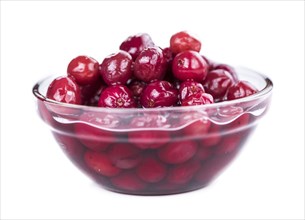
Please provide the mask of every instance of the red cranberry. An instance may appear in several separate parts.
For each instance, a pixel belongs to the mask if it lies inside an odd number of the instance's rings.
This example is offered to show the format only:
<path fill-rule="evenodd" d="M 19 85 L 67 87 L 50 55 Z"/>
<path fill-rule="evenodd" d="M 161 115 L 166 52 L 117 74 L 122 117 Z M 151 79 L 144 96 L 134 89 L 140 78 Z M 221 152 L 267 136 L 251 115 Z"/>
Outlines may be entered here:
<path fill-rule="evenodd" d="M 249 96 L 259 91 L 252 85 L 249 82 L 245 81 L 239 81 L 239 82 L 235 84 L 228 88 L 226 95 L 226 99 L 229 100 L 233 100 Z"/>
<path fill-rule="evenodd" d="M 99 107 L 121 108 L 132 108 L 136 107 L 135 100 L 134 100 L 132 92 L 129 90 L 127 86 L 123 85 L 113 85 L 104 89 L 101 93 L 100 98 L 98 104 Z"/>
<path fill-rule="evenodd" d="M 211 149 L 206 147 L 200 147 L 202 146 L 198 147 L 197 154 L 196 152 L 195 158 L 200 160 L 201 161 L 207 160 L 212 154 Z"/>
<path fill-rule="evenodd" d="M 137 170 L 137 174 L 140 178 L 146 182 L 153 183 L 155 183 L 161 181 L 166 175 L 166 166 L 161 162 L 152 157 L 146 157 L 138 167 Z"/>
<path fill-rule="evenodd" d="M 118 175 L 121 171 L 120 169 L 113 165 L 111 161 L 107 155 L 101 152 L 87 151 L 84 156 L 85 163 L 86 163 L 88 167 L 98 173 L 109 177 Z"/>
<path fill-rule="evenodd" d="M 202 148 L 209 148 L 214 146 L 220 142 L 221 140 L 221 134 L 220 125 L 218 125 L 213 123 L 212 122 L 209 130 L 206 136 L 203 136 L 199 141 L 199 146 Z"/>
<path fill-rule="evenodd" d="M 127 52 L 132 56 L 133 60 L 135 60 L 138 56 L 145 48 L 154 46 L 154 44 L 151 38 L 148 34 L 144 33 L 143 33 L 128 37 L 125 41 L 121 43 L 120 48 L 120 50 L 123 50 Z"/>
<path fill-rule="evenodd" d="M 130 54 L 125 51 L 120 51 L 118 52 L 110 55 L 104 59 L 100 66 L 100 73 L 102 77 L 106 84 L 110 85 L 121 84 L 126 84 L 126 83 L 130 78 L 132 74 L 132 58 Z"/>
<path fill-rule="evenodd" d="M 232 77 L 234 82 L 237 82 L 238 81 L 238 77 L 236 72 L 234 68 L 226 64 L 212 62 L 210 66 L 211 66 L 211 70 L 220 70 L 218 69 L 224 70 L 231 74 Z"/>
<path fill-rule="evenodd" d="M 236 134 L 232 135 L 227 135 L 222 138 L 222 140 L 217 146 L 215 150 L 215 154 L 218 155 L 223 154 L 227 154 L 232 152 L 238 149 L 238 147 L 241 141 L 241 139 L 240 135 Z"/>
<path fill-rule="evenodd" d="M 134 172 L 130 171 L 126 172 L 125 172 L 115 177 L 111 178 L 111 181 L 113 185 L 119 189 L 126 191 L 124 190 L 126 190 L 134 192 L 140 192 L 140 191 L 145 189 L 147 184 L 138 177 Z"/>
<path fill-rule="evenodd" d="M 176 55 L 173 61 L 172 66 L 172 70 L 175 77 L 181 81 L 192 80 L 199 82 L 202 82 L 205 78 L 208 72 L 208 65 L 198 52 L 187 50 L 189 51 L 184 51 Z"/>
<path fill-rule="evenodd" d="M 183 141 L 176 142 L 172 142 L 163 147 L 159 149 L 158 154 L 159 158 L 163 161 L 170 164 L 177 164 L 185 162 L 192 158 L 195 154 L 197 150 L 197 145 L 195 142 L 187 140 L 183 140 Z"/>
<path fill-rule="evenodd" d="M 143 107 L 148 108 L 161 107 L 172 106 L 176 105 L 176 104 L 178 100 L 178 91 L 172 85 L 172 84 L 166 81 L 156 81 L 147 85 L 145 89 L 143 91 L 140 97 L 140 102 Z"/>
<path fill-rule="evenodd" d="M 202 84 L 198 82 L 192 81 L 185 81 L 181 83 L 180 86 L 179 90 L 180 100 L 183 100 L 188 97 L 194 94 L 201 92 L 205 92 L 205 91 Z"/>
<path fill-rule="evenodd" d="M 207 184 L 210 182 L 219 175 L 222 170 L 235 158 L 236 154 L 236 152 L 222 156 L 215 156 L 212 158 L 206 161 L 198 171 L 195 176 L 195 180 L 201 183 L 202 184 Z"/>
<path fill-rule="evenodd" d="M 103 84 L 100 84 L 98 88 L 92 88 L 92 89 L 91 93 L 86 96 L 83 95 L 84 105 L 91 106 L 98 106 L 98 102 L 100 98 L 101 93 L 107 86 Z M 90 88 L 87 89 L 90 90 Z M 93 90 L 94 89 L 96 90 Z"/>
<path fill-rule="evenodd" d="M 79 143 L 78 140 L 72 137 L 65 135 L 63 135 L 55 132 L 53 133 L 56 140 L 60 146 L 67 156 L 73 159 L 78 159 L 82 158 L 85 149 L 82 144 Z"/>
<path fill-rule="evenodd" d="M 139 54 L 139 55 L 135 61 L 134 66 L 134 76 L 138 79 L 143 81 L 147 83 L 156 80 L 162 80 L 165 74 L 167 65 L 165 56 L 164 55 L 162 50 L 158 47 L 150 47 L 145 49 Z"/>
<path fill-rule="evenodd" d="M 181 101 L 181 105 L 184 106 L 188 106 L 201 105 L 214 103 L 213 96 L 207 93 L 203 92 L 199 92 L 194 94 L 193 94 L 189 96 L 183 100 Z"/>
<path fill-rule="evenodd" d="M 108 155 L 114 165 L 122 169 L 130 169 L 138 165 L 141 160 L 140 150 L 137 148 L 136 148 L 129 144 L 118 143 L 111 146 L 111 147 L 108 151 Z"/>
<path fill-rule="evenodd" d="M 174 166 L 173 168 L 169 170 L 169 175 L 168 173 L 167 181 L 170 183 L 180 184 L 184 184 L 190 181 L 194 175 L 200 168 L 200 162 L 197 160 L 190 160 L 185 163 Z"/>
<path fill-rule="evenodd" d="M 167 143 L 170 141 L 170 136 L 168 131 L 156 130 L 144 130 L 141 128 L 147 128 L 145 129 L 154 128 L 165 128 L 169 126 L 168 122 L 167 122 L 166 118 L 156 115 L 151 115 L 147 116 L 145 115 L 141 117 L 141 116 L 133 118 L 131 122 L 130 123 L 130 127 L 133 128 L 139 128 L 143 130 L 132 131 L 128 132 L 128 142 L 135 145 L 137 147 L 141 149 L 154 149 L 158 148 Z"/>
<path fill-rule="evenodd" d="M 68 76 L 70 76 L 74 77 L 76 82 L 80 85 L 85 85 L 94 83 L 98 78 L 99 77 L 99 73 L 98 71 L 99 67 L 99 63 L 94 59 L 90 57 L 86 56 L 79 56 L 75 58 L 69 63 L 67 70 Z"/>
<path fill-rule="evenodd" d="M 201 119 L 203 120 L 197 120 L 191 124 L 187 126 L 183 129 L 183 133 L 188 136 L 196 136 L 201 137 L 205 136 L 208 132 L 211 125 L 211 123 L 210 121 L 206 119 Z"/>
<path fill-rule="evenodd" d="M 74 127 L 75 133 L 77 138 L 88 148 L 97 151 L 103 151 L 108 148 L 109 144 L 113 143 L 116 139 L 115 135 L 111 132 L 98 127 L 112 127 L 119 123 L 117 119 L 113 116 L 109 114 L 100 114 L 87 112 L 82 114 L 79 120 L 84 123 L 76 123 Z"/>
<path fill-rule="evenodd" d="M 172 37 L 170 39 L 170 48 L 174 54 L 177 54 L 183 51 L 190 50 L 196 51 L 199 52 L 201 48 L 201 42 L 194 37 L 192 36 L 188 33 L 184 31 L 182 31 L 172 35 Z"/>
<path fill-rule="evenodd" d="M 80 87 L 78 85 L 74 80 L 73 78 L 69 77 L 59 77 L 55 79 L 54 79 L 50 85 L 49 85 L 46 96 L 50 99 L 60 102 L 72 104 L 82 104 L 82 100 Z"/>
<path fill-rule="evenodd" d="M 233 79 L 229 72 L 226 71 L 221 69 L 216 69 L 218 70 L 213 70 L 208 73 L 203 83 L 204 88 L 206 92 L 212 95 L 215 101 L 215 102 L 223 100 L 226 92 L 229 87 L 233 84 Z"/>
<path fill-rule="evenodd" d="M 134 97 L 139 98 L 146 85 L 146 83 L 142 81 L 133 79 L 130 83 L 129 85 L 128 83 L 128 87 L 132 92 L 134 96 Z"/>

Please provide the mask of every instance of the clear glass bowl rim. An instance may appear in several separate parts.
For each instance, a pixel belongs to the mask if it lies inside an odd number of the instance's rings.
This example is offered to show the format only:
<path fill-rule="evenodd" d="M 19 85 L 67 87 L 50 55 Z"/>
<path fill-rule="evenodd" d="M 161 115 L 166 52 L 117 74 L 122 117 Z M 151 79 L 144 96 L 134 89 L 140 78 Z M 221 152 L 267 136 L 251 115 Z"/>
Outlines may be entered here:
<path fill-rule="evenodd" d="M 35 97 L 40 100 L 44 102 L 62 107 L 81 110 L 85 111 L 98 112 L 109 112 L 120 113 L 125 114 L 126 113 L 130 114 L 156 112 L 162 112 L 162 111 L 166 112 L 177 111 L 181 112 L 193 110 L 194 111 L 198 110 L 199 111 L 206 109 L 211 109 L 249 102 L 271 95 L 273 88 L 273 83 L 271 79 L 265 75 L 256 71 L 243 67 L 233 67 L 239 72 L 245 71 L 263 79 L 266 83 L 265 87 L 260 90 L 256 93 L 247 97 L 242 98 L 234 100 L 225 101 L 206 105 L 188 106 L 153 108 L 108 108 L 91 106 L 79 105 L 58 102 L 48 98 L 40 92 L 40 87 L 43 82 L 51 78 L 54 78 L 55 74 L 46 77 L 36 83 L 33 87 L 32 91 Z"/>

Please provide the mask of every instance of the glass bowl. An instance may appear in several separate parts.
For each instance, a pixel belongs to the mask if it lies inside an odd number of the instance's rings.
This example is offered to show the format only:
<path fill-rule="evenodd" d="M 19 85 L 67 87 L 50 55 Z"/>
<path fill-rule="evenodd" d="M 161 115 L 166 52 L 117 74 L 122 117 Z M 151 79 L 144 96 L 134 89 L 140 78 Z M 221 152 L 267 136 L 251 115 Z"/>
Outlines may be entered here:
<path fill-rule="evenodd" d="M 206 105 L 179 107 L 171 107 L 148 109 L 115 109 L 85 106 L 60 103 L 46 98 L 47 87 L 56 76 L 50 76 L 37 83 L 33 88 L 33 93 L 37 99 L 38 111 L 40 116 L 49 127 L 59 145 L 70 160 L 82 171 L 100 185 L 109 190 L 122 193 L 142 195 L 160 195 L 180 193 L 190 191 L 204 187 L 211 183 L 236 157 L 250 135 L 256 127 L 259 121 L 265 114 L 270 103 L 273 85 L 271 80 L 265 76 L 249 69 L 238 67 L 236 71 L 239 78 L 250 82 L 260 91 L 256 94 L 240 99 Z"/>

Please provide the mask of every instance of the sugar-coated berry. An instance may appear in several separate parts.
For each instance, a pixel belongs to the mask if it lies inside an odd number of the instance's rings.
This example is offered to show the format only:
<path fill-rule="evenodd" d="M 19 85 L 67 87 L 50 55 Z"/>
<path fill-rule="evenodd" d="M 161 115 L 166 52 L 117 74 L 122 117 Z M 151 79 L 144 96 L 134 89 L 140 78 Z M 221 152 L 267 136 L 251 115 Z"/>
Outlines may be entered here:
<path fill-rule="evenodd" d="M 52 81 L 48 88 L 46 96 L 47 98 L 60 102 L 72 104 L 82 104 L 82 100 L 81 91 L 79 86 L 75 81 L 73 78 L 69 77 L 61 76 L 62 77 L 58 77 Z"/>
<path fill-rule="evenodd" d="M 107 85 L 124 84 L 131 78 L 132 74 L 132 63 L 133 63 L 131 55 L 125 51 L 120 51 L 118 52 L 110 55 L 105 58 L 101 64 L 99 70 L 102 77 L 104 81 Z"/>
<path fill-rule="evenodd" d="M 74 77 L 76 82 L 80 85 L 84 85 L 91 84 L 98 80 L 99 74 L 99 64 L 94 58 L 87 56 L 79 56 L 70 61 L 68 65 L 67 72 L 68 76 L 70 76 Z"/>
<path fill-rule="evenodd" d="M 198 52 L 189 50 L 178 53 L 175 57 L 172 64 L 172 70 L 175 77 L 181 81 L 192 80 L 199 82 L 202 82 L 205 78 L 208 72 L 209 67 L 207 63 Z"/>

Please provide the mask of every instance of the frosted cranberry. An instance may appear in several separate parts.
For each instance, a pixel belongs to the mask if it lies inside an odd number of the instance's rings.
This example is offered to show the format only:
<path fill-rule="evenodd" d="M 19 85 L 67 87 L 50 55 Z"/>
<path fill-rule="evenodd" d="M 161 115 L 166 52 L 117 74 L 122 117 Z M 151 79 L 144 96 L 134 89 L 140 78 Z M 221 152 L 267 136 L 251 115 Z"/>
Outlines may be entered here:
<path fill-rule="evenodd" d="M 204 92 L 200 92 L 193 94 L 189 96 L 183 100 L 181 101 L 181 105 L 184 106 L 188 106 L 201 105 L 210 104 L 214 103 L 214 99 L 213 99 L 212 95 L 209 94 Z"/>
<path fill-rule="evenodd" d="M 109 145 L 115 141 L 117 137 L 113 133 L 101 128 L 106 127 L 111 127 L 115 126 L 119 123 L 117 118 L 112 115 L 108 114 L 102 114 L 86 112 L 81 115 L 79 120 L 83 123 L 76 123 L 74 127 L 75 132 L 76 136 L 86 147 L 95 151 L 103 151 L 107 149 Z"/>
<path fill-rule="evenodd" d="M 192 179 L 194 175 L 200 168 L 200 162 L 197 160 L 190 160 L 185 163 L 177 165 L 170 169 L 169 172 L 167 179 L 168 182 L 171 183 L 180 184 L 184 184 L 188 182 Z"/>
<path fill-rule="evenodd" d="M 157 47 L 150 47 L 145 49 L 139 54 L 139 55 L 135 61 L 134 66 L 134 76 L 138 79 L 148 83 L 155 80 L 162 80 L 166 72 L 167 64 L 166 59 L 161 48 Z"/>
<path fill-rule="evenodd" d="M 167 121 L 164 117 L 157 115 L 153 115 L 151 114 L 147 116 L 146 115 L 133 118 L 131 122 L 130 123 L 130 127 L 133 128 L 138 128 L 142 130 L 132 131 L 128 132 L 128 142 L 135 145 L 137 147 L 141 149 L 154 149 L 159 148 L 170 141 L 170 135 L 168 131 L 157 130 L 153 129 L 154 130 L 149 130 L 149 128 L 156 128 L 160 129 L 168 127 L 169 125 Z"/>
<path fill-rule="evenodd" d="M 126 84 L 126 83 L 130 78 L 132 74 L 132 63 L 133 63 L 131 55 L 125 51 L 120 51 L 118 52 L 110 55 L 106 57 L 103 61 L 100 66 L 100 73 L 102 77 L 106 84 L 110 85 L 121 84 Z"/>
<path fill-rule="evenodd" d="M 50 85 L 49 85 L 46 96 L 47 98 L 60 102 L 72 104 L 81 104 L 82 102 L 81 92 L 80 88 L 73 78 L 69 77 L 59 77 L 55 79 L 54 79 Z"/>
<path fill-rule="evenodd" d="M 122 170 L 113 165 L 111 161 L 108 156 L 104 153 L 91 151 L 87 151 L 84 156 L 85 163 L 86 163 L 88 167 L 97 173 L 104 175 L 109 177 L 118 175 L 121 171 Z"/>
<path fill-rule="evenodd" d="M 70 76 L 74 77 L 76 82 L 80 85 L 84 85 L 93 83 L 98 79 L 99 75 L 99 63 L 94 59 L 90 57 L 86 56 L 79 56 L 70 61 L 70 62 L 68 66 L 67 71 L 68 76 Z"/>
<path fill-rule="evenodd" d="M 239 82 L 235 84 L 228 88 L 226 95 L 226 99 L 229 100 L 233 100 L 249 96 L 258 92 L 258 90 L 252 85 L 249 82 L 245 81 L 239 81 Z"/>
<path fill-rule="evenodd" d="M 108 155 L 113 164 L 118 167 L 122 169 L 129 169 L 134 167 L 138 165 L 141 160 L 140 149 L 136 148 L 129 144 L 118 143 L 113 145 L 112 145 L 108 151 Z"/>
<path fill-rule="evenodd" d="M 148 108 L 161 107 L 172 106 L 176 105 L 176 104 L 178 100 L 178 91 L 172 85 L 172 84 L 166 81 L 154 81 L 156 82 L 149 83 L 143 91 L 140 97 L 140 102 L 143 107 Z"/>
<path fill-rule="evenodd" d="M 146 86 L 146 83 L 142 81 L 133 79 L 130 83 L 129 85 L 128 83 L 128 87 L 132 92 L 134 96 L 134 97 L 139 98 L 142 93 L 142 92 Z"/>
<path fill-rule="evenodd" d="M 188 136 L 196 136 L 201 137 L 207 134 L 211 125 L 211 123 L 210 121 L 206 119 L 201 119 L 203 120 L 197 120 L 191 124 L 183 128 L 183 133 Z"/>
<path fill-rule="evenodd" d="M 192 80 L 199 82 L 202 82 L 205 78 L 208 72 L 208 65 L 198 52 L 187 50 L 189 51 L 184 51 L 176 55 L 173 61 L 172 66 L 172 70 L 175 77 L 181 81 Z"/>
<path fill-rule="evenodd" d="M 148 157 L 144 159 L 138 167 L 136 172 L 139 177 L 146 182 L 153 183 L 155 183 L 161 181 L 166 175 L 166 167 L 163 163 L 152 157 Z"/>
<path fill-rule="evenodd" d="M 170 48 L 174 54 L 177 54 L 183 51 L 190 50 L 196 51 L 199 52 L 201 48 L 201 42 L 194 37 L 192 36 L 188 33 L 184 31 L 182 31 L 172 35 L 172 37 L 170 39 Z"/>
<path fill-rule="evenodd" d="M 125 41 L 121 43 L 120 48 L 120 50 L 123 50 L 127 52 L 132 56 L 133 60 L 135 60 L 138 56 L 145 48 L 154 46 L 154 44 L 151 38 L 148 34 L 144 33 L 141 33 L 136 35 L 128 37 Z"/>
<path fill-rule="evenodd" d="M 98 105 L 100 107 L 120 108 L 132 108 L 136 107 L 132 92 L 129 90 L 127 86 L 123 85 L 113 85 L 104 89 L 101 93 Z"/>
<path fill-rule="evenodd" d="M 198 82 L 192 81 L 185 81 L 181 83 L 180 86 L 179 90 L 180 100 L 183 100 L 188 97 L 194 94 L 201 92 L 205 92 L 205 91 L 202 84 Z"/>
<path fill-rule="evenodd" d="M 226 71 L 221 69 L 216 69 L 218 70 L 213 70 L 208 73 L 203 83 L 204 88 L 206 92 L 212 95 L 215 101 L 215 102 L 223 100 L 227 90 L 233 83 L 233 79 L 229 72 Z"/>
<path fill-rule="evenodd" d="M 115 177 L 111 178 L 111 181 L 113 185 L 119 189 L 124 190 L 126 190 L 134 192 L 138 192 L 145 189 L 147 185 L 147 184 L 138 177 L 134 172 L 130 171 L 126 172 L 125 172 Z"/>
<path fill-rule="evenodd" d="M 159 158 L 163 161 L 170 164 L 177 164 L 185 162 L 192 158 L 195 154 L 197 150 L 197 145 L 195 142 L 187 140 L 183 140 L 183 141 L 176 142 L 172 142 L 163 147 L 159 149 L 158 154 Z"/>

